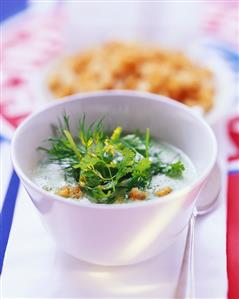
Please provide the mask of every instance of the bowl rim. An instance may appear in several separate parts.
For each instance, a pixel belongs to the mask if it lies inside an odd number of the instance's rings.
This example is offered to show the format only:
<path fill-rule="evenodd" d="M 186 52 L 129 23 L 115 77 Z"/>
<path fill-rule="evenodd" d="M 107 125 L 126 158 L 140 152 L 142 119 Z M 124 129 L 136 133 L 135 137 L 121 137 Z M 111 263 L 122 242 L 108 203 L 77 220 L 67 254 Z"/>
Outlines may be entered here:
<path fill-rule="evenodd" d="M 11 155 L 14 168 L 18 176 L 25 182 L 35 191 L 41 194 L 48 199 L 55 201 L 55 200 L 64 204 L 76 206 L 84 208 L 111 209 L 119 209 L 138 208 L 163 203 L 180 198 L 178 195 L 180 191 L 189 192 L 193 190 L 203 183 L 206 178 L 207 178 L 216 162 L 218 149 L 216 138 L 212 130 L 212 129 L 202 116 L 197 113 L 192 109 L 181 103 L 162 95 L 157 95 L 147 92 L 141 92 L 129 90 L 103 90 L 91 92 L 79 93 L 65 97 L 47 105 L 28 116 L 20 125 L 15 132 L 11 144 Z M 37 116 L 52 108 L 70 103 L 79 101 L 83 99 L 94 97 L 110 97 L 112 96 L 125 96 L 134 98 L 139 97 L 144 100 L 161 101 L 167 105 L 172 106 L 191 115 L 205 127 L 212 141 L 213 149 L 212 159 L 208 165 L 198 177 L 188 185 L 174 193 L 163 196 L 163 202 L 160 198 L 130 203 L 110 204 L 86 203 L 82 203 L 80 200 L 68 199 L 63 198 L 53 193 L 51 193 L 43 189 L 31 180 L 28 175 L 26 175 L 19 165 L 15 152 L 18 137 L 26 126 Z"/>

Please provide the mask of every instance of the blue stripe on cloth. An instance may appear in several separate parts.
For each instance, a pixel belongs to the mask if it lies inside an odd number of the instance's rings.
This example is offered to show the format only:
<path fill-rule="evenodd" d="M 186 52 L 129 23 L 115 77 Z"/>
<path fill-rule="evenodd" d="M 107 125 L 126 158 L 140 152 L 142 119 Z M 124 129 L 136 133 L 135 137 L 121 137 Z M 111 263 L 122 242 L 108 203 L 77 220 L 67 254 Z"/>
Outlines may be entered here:
<path fill-rule="evenodd" d="M 8 241 L 11 228 L 12 224 L 13 217 L 16 201 L 19 188 L 19 179 L 14 170 L 13 170 L 9 184 L 7 190 L 0 215 L 0 274 L 2 273 L 2 269 L 4 260 L 5 253 Z"/>
<path fill-rule="evenodd" d="M 26 0 L 1 0 L 0 13 L 0 22 L 2 22 L 16 14 L 22 11 L 27 8 L 28 4 L 28 1 Z"/>
<path fill-rule="evenodd" d="M 229 175 L 238 174 L 239 174 L 239 169 L 234 169 L 236 170 L 229 170 L 228 173 Z"/>
<path fill-rule="evenodd" d="M 3 142 L 8 142 L 9 144 L 10 140 L 8 138 L 3 135 L 0 134 L 0 143 Z"/>
<path fill-rule="evenodd" d="M 209 44 L 213 49 L 219 51 L 217 52 L 221 53 L 225 60 L 229 62 L 233 70 L 237 73 L 239 72 L 239 53 L 229 47 L 228 47 L 223 44 L 217 43 L 216 44 L 212 43 L 214 44 Z"/>

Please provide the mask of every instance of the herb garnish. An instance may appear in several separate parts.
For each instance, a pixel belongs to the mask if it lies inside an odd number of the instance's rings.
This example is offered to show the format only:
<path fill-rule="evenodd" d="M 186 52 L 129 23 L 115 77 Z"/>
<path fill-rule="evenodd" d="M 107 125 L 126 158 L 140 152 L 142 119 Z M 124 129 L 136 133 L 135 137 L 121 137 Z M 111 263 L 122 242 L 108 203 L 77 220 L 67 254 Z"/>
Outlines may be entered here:
<path fill-rule="evenodd" d="M 184 164 L 179 160 L 173 163 L 163 163 L 160 158 L 160 153 L 156 153 L 151 150 L 150 130 L 147 127 L 145 135 L 139 132 L 131 134 L 122 134 L 122 128 L 118 127 L 110 134 L 104 131 L 102 120 L 91 124 L 90 126 L 86 126 L 85 117 L 80 120 L 79 125 L 78 135 L 74 138 L 70 128 L 69 117 L 65 115 L 57 128 L 55 126 L 55 136 L 49 139 L 51 146 L 50 148 L 39 148 L 47 152 L 49 160 L 59 164 L 64 171 L 66 178 L 73 178 L 79 185 L 81 189 L 89 198 L 92 202 L 99 203 L 110 203 L 119 202 L 126 199 L 128 194 L 132 188 L 137 188 L 144 191 L 150 183 L 154 175 L 163 174 L 175 179 L 181 178 L 184 170 Z"/>

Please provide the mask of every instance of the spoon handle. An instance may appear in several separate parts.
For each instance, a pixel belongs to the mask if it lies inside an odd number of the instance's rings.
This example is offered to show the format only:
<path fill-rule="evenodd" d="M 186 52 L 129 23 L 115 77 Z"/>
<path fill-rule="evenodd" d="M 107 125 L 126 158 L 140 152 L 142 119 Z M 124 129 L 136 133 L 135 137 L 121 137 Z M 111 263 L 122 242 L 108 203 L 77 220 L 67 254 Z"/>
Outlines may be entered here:
<path fill-rule="evenodd" d="M 181 266 L 180 273 L 177 285 L 175 294 L 175 298 L 183 299 L 187 298 L 188 299 L 195 298 L 194 279 L 194 229 L 196 217 L 196 214 L 194 213 L 191 218 L 189 223 L 186 241 L 186 243 Z"/>

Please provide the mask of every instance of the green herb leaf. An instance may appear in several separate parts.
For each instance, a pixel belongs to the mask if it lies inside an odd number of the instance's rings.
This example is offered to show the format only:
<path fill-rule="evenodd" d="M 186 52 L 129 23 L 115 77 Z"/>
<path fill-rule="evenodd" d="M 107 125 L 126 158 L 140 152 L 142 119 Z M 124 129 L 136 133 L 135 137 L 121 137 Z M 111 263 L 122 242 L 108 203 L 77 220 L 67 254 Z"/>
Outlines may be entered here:
<path fill-rule="evenodd" d="M 164 173 L 169 177 L 176 179 L 178 179 L 182 177 L 182 174 L 185 169 L 184 165 L 181 161 L 177 161 L 177 162 L 167 165 L 167 167 L 165 169 Z"/>

